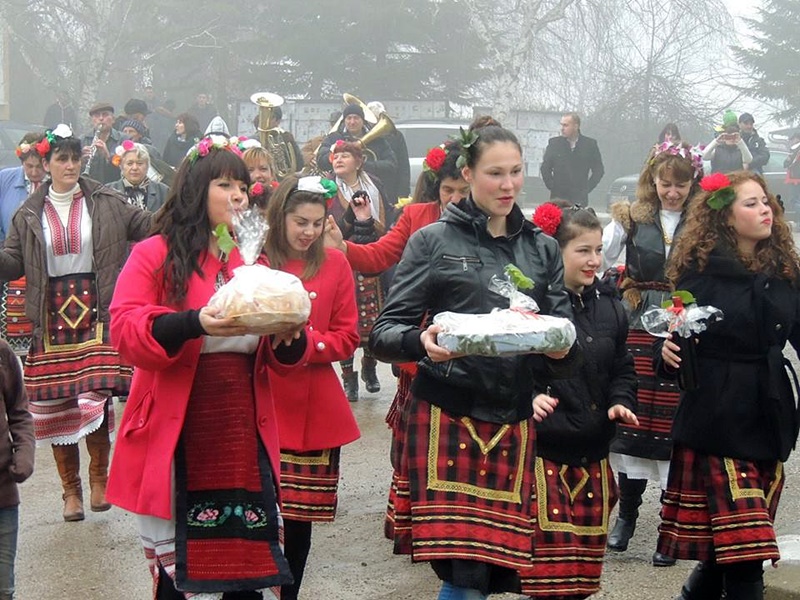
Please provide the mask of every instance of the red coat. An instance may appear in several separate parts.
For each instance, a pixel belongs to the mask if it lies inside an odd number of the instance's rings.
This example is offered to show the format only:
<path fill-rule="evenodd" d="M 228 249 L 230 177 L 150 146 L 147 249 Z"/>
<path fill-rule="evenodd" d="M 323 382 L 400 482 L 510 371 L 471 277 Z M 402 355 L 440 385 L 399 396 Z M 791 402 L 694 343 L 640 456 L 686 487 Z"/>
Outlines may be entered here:
<path fill-rule="evenodd" d="M 119 276 L 110 309 L 112 342 L 126 362 L 135 366 L 130 393 L 119 430 L 106 494 L 110 502 L 134 513 L 168 519 L 172 516 L 171 468 L 178 439 L 182 429 L 202 343 L 202 337 L 186 342 L 175 356 L 168 355 L 152 336 L 152 322 L 157 316 L 183 310 L 202 308 L 214 292 L 215 276 L 205 279 L 194 273 L 190 277 L 186 299 L 181 306 L 166 306 L 163 300 L 163 276 L 160 270 L 166 254 L 166 242 L 161 236 L 155 236 L 137 244 Z M 278 362 L 265 338 L 258 348 L 254 381 L 258 432 L 267 450 L 276 480 L 279 472 L 279 444 L 273 401 L 267 369 L 288 372 L 293 368 Z M 221 264 L 216 257 L 205 256 L 200 268 L 216 275 Z M 243 263 L 235 249 L 228 260 L 233 269 Z M 312 348 L 310 343 L 299 364 L 307 360 Z"/>
<path fill-rule="evenodd" d="M 287 375 L 269 372 L 275 401 L 281 449 L 299 452 L 339 447 L 358 439 L 360 432 L 338 376 L 331 363 L 352 357 L 359 343 L 358 320 L 354 282 L 351 269 L 341 252 L 328 249 L 326 253 L 327 258 L 316 275 L 303 283 L 311 299 L 312 308 L 309 323 L 309 342 L 311 353 L 305 365 Z M 280 269 L 300 277 L 305 264 L 302 260 L 292 260 Z"/>
<path fill-rule="evenodd" d="M 411 203 L 403 207 L 402 214 L 391 229 L 377 241 L 363 245 L 356 244 L 346 241 L 347 249 L 347 258 L 351 266 L 357 271 L 369 273 L 380 273 L 395 265 L 400 261 L 402 254 L 409 239 L 414 232 L 436 221 L 441 217 L 441 208 L 439 202 Z M 413 376 L 416 372 L 416 363 L 405 363 L 398 366 Z"/>
<path fill-rule="evenodd" d="M 377 241 L 363 245 L 346 242 L 347 248 L 347 258 L 354 270 L 367 273 L 381 273 L 399 262 L 408 240 L 414 232 L 438 220 L 441 214 L 440 202 L 427 202 L 404 205 L 401 216 L 390 230 Z"/>

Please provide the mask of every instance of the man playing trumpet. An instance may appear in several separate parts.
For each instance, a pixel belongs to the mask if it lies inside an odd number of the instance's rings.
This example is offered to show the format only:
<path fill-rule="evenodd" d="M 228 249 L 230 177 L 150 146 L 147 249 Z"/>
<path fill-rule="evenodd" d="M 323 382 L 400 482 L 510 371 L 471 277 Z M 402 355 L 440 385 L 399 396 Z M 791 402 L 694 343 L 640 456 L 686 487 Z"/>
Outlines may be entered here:
<path fill-rule="evenodd" d="M 342 118 L 338 127 L 326 136 L 316 154 L 317 165 L 323 171 L 328 172 L 333 169 L 329 159 L 332 146 L 339 140 L 352 141 L 358 141 L 370 131 L 365 122 L 365 114 L 363 108 L 357 104 L 349 104 L 343 109 Z M 366 161 L 363 168 L 369 173 L 386 182 L 391 182 L 395 180 L 394 172 L 397 168 L 397 160 L 391 148 L 384 137 L 376 137 L 369 140 L 366 145 L 362 144 Z M 389 190 L 391 195 L 396 195 L 395 190 Z"/>

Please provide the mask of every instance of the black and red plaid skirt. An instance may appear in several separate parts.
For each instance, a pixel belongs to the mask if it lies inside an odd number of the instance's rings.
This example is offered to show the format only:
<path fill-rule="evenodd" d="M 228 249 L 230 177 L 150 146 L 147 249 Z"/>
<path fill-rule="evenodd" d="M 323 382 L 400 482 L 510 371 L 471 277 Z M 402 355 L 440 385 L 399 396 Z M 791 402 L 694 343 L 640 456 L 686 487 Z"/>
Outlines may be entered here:
<path fill-rule="evenodd" d="M 535 441 L 535 429 L 529 420 L 502 425 L 449 415 L 437 407 L 417 398 L 412 398 L 409 409 L 406 445 L 410 491 L 413 561 L 469 561 L 516 571 L 531 564 L 533 550 L 532 496 Z"/>
<path fill-rule="evenodd" d="M 532 597 L 587 597 L 599 591 L 610 513 L 617 501 L 617 488 L 613 472 L 607 459 L 581 467 L 570 466 L 537 457 L 535 473 L 536 486 L 533 505 L 535 517 L 534 558 L 530 568 L 520 570 L 521 592 Z"/>
<path fill-rule="evenodd" d="M 775 461 L 751 461 L 706 455 L 685 447 L 675 446 L 671 460 L 668 487 L 663 496 L 657 550 L 662 553 L 680 559 L 706 561 L 714 559 L 717 565 L 748 561 L 777 561 L 780 557 L 773 524 L 784 482 L 783 462 Z"/>
<path fill-rule="evenodd" d="M 340 448 L 306 452 L 294 452 L 281 449 L 281 475 L 280 479 L 281 499 L 281 510 L 284 518 L 300 521 L 329 522 L 334 520 L 338 501 L 338 490 L 340 455 Z"/>
<path fill-rule="evenodd" d="M 401 370 L 398 380 L 396 393 L 386 419 L 392 431 L 390 457 L 393 470 L 384 526 L 385 537 L 394 541 L 394 554 L 411 554 L 411 512 L 407 457 L 404 452 L 409 405 L 411 400 L 410 390 L 412 377 L 407 371 Z"/>
<path fill-rule="evenodd" d="M 108 390 L 114 395 L 127 395 L 133 368 L 122 364 L 119 356 L 111 345 L 107 324 L 97 320 L 97 297 L 94 273 L 85 273 L 49 279 L 48 284 L 42 336 L 35 336 L 26 358 L 24 374 L 26 388 L 31 401 L 70 398 L 87 391 Z"/>
<path fill-rule="evenodd" d="M 253 384 L 254 354 L 211 353 L 200 355 L 175 459 L 176 504 L 175 577 L 178 589 L 189 592 L 219 592 L 256 590 L 291 583 L 290 570 L 279 545 L 280 517 L 273 474 L 267 453 L 258 433 Z"/>
<path fill-rule="evenodd" d="M 658 377 L 653 368 L 653 344 L 656 338 L 644 331 L 631 329 L 628 335 L 626 344 L 634 358 L 638 387 L 637 397 L 638 405 L 636 413 L 640 425 L 618 423 L 617 428 L 617 440 L 626 449 L 624 453 L 655 460 L 668 460 L 672 445 L 671 430 L 680 395 L 680 391 L 676 383 Z"/>
<path fill-rule="evenodd" d="M 356 285 L 356 296 L 358 311 L 358 326 L 359 334 L 362 345 L 368 343 L 370 333 L 383 305 L 384 295 L 381 282 L 379 276 L 369 277 L 355 271 Z"/>
<path fill-rule="evenodd" d="M 25 297 L 26 281 L 24 277 L 14 281 L 4 282 L 0 290 L 0 337 L 8 342 L 11 347 L 17 354 L 22 355 L 27 353 L 32 342 L 33 324 L 25 315 Z"/>

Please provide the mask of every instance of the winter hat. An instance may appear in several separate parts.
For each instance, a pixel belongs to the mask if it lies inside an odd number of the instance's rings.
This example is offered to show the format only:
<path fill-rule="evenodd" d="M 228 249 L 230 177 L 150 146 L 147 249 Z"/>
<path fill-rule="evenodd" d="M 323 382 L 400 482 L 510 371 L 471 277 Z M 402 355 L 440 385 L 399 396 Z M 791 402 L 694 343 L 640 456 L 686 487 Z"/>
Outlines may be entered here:
<path fill-rule="evenodd" d="M 747 123 L 754 124 L 754 118 L 752 114 L 747 112 L 740 114 L 738 121 L 741 123 Z"/>
<path fill-rule="evenodd" d="M 137 120 L 133 119 L 128 119 L 121 124 L 121 129 L 128 127 L 135 129 L 140 135 L 145 136 L 147 132 L 144 124 Z"/>
<path fill-rule="evenodd" d="M 230 137 L 229 129 L 225 121 L 219 116 L 215 116 L 211 121 L 205 131 L 205 136 L 212 134 L 220 134 L 225 136 Z"/>
<path fill-rule="evenodd" d="M 365 116 L 363 109 L 359 105 L 353 104 L 349 104 L 342 110 L 342 117 L 343 119 L 350 115 L 357 115 L 363 120 Z"/>
<path fill-rule="evenodd" d="M 726 110 L 723 116 L 723 129 L 731 126 L 737 125 L 739 120 L 735 112 L 731 110 Z"/>

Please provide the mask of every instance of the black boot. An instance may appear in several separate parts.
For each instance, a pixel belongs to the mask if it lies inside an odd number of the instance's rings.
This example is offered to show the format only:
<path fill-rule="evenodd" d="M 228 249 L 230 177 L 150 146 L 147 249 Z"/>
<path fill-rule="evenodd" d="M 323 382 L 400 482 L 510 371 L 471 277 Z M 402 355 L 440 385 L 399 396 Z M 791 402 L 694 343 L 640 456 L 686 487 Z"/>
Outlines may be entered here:
<path fill-rule="evenodd" d="M 611 550 L 621 552 L 627 550 L 629 542 L 635 531 L 639 507 L 642 503 L 642 496 L 647 484 L 647 480 L 630 479 L 623 473 L 619 473 L 619 487 L 620 493 L 618 518 L 607 540 L 607 547 Z"/>
<path fill-rule="evenodd" d="M 366 390 L 371 393 L 375 393 L 379 392 L 381 388 L 376 371 L 377 361 L 375 358 L 364 356 L 361 363 L 362 367 L 361 378 L 366 384 Z"/>
<path fill-rule="evenodd" d="M 737 582 L 730 585 L 726 582 L 725 586 L 726 600 L 764 600 L 764 586 L 763 581 L 749 582 Z"/>
<path fill-rule="evenodd" d="M 670 567 L 675 565 L 677 561 L 676 559 L 670 556 L 661 553 L 657 551 L 652 554 L 652 562 L 653 566 L 658 567 Z"/>
<path fill-rule="evenodd" d="M 681 594 L 674 600 L 719 600 L 722 594 L 723 582 L 723 573 L 714 563 L 708 562 L 699 562 L 682 587 Z"/>
<path fill-rule="evenodd" d="M 350 402 L 354 402 L 358 401 L 359 386 L 358 379 L 358 372 L 350 371 L 350 372 L 342 374 L 343 386 L 347 398 Z"/>
<path fill-rule="evenodd" d="M 726 600 L 764 600 L 763 567 L 761 561 L 745 561 L 732 564 L 721 569 L 723 573 L 723 587 Z"/>

